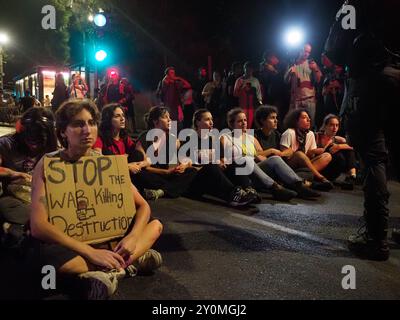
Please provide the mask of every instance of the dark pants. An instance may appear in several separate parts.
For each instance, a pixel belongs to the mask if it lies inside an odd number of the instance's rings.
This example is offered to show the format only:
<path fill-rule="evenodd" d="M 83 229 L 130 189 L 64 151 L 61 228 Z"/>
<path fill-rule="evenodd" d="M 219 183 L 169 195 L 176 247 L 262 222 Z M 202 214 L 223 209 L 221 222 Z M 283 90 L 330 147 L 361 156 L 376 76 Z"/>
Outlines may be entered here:
<path fill-rule="evenodd" d="M 147 189 L 162 189 L 168 197 L 175 198 L 179 197 L 188 190 L 191 184 L 197 173 L 196 169 L 192 168 L 187 168 L 184 173 L 180 174 L 175 174 L 165 175 L 157 174 L 150 172 L 146 170 L 143 170 L 137 174 L 131 176 L 132 183 L 141 191 L 146 188 Z"/>
<path fill-rule="evenodd" d="M 366 174 L 364 185 L 364 215 L 369 236 L 376 240 L 386 240 L 387 234 L 389 211 L 388 207 L 389 193 L 387 187 L 386 169 L 388 160 L 388 153 L 387 146 L 389 146 L 398 175 L 400 161 L 398 148 L 393 148 L 394 144 L 398 138 L 398 132 L 400 101 L 400 67 L 386 67 L 381 73 L 354 80 L 349 80 L 348 97 L 348 104 L 344 115 L 346 120 L 346 128 L 349 134 L 351 144 L 356 148 L 365 166 Z"/>
<path fill-rule="evenodd" d="M 13 197 L 9 196 L 2 196 L 0 199 L 0 229 L 1 241 L 5 247 L 15 247 L 19 246 L 24 237 L 24 228 L 29 219 L 29 206 L 17 199 Z M 3 234 L 3 230 L 2 226 L 4 222 L 8 222 L 12 225 L 7 235 Z"/>
<path fill-rule="evenodd" d="M 329 180 L 334 180 L 339 177 L 341 173 L 347 173 L 350 169 L 355 168 L 356 162 L 355 154 L 354 150 L 342 150 L 337 152 L 332 155 L 332 160 L 329 164 L 327 168 L 324 169 L 321 173 Z"/>
<path fill-rule="evenodd" d="M 237 175 L 236 173 L 236 169 L 239 166 L 234 163 L 233 163 L 229 165 L 228 165 L 226 169 L 224 171 L 225 174 L 228 178 L 234 185 L 239 186 L 243 188 L 251 187 L 252 185 L 252 181 L 249 176 L 243 175 Z"/>
<path fill-rule="evenodd" d="M 21 201 L 13 197 L 9 196 L 2 196 L 0 199 L 0 222 L 8 222 L 14 224 L 24 225 L 28 221 L 29 217 L 29 206 Z"/>
<path fill-rule="evenodd" d="M 204 194 L 211 195 L 224 200 L 228 202 L 230 198 L 234 189 L 234 186 L 230 180 L 226 176 L 223 171 L 218 165 L 214 164 L 209 164 L 202 167 L 197 174 L 195 178 L 192 182 L 190 188 L 188 192 L 188 196 L 200 196 Z"/>

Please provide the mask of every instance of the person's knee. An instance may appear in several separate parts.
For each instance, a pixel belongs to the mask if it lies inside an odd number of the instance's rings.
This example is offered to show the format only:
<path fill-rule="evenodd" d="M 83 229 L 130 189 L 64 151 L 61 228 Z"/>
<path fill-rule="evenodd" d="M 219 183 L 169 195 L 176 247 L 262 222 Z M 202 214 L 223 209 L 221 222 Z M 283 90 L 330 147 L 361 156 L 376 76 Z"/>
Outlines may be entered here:
<path fill-rule="evenodd" d="M 267 159 L 268 163 L 276 164 L 279 163 L 283 162 L 282 158 L 279 156 L 274 156 L 276 155 L 272 156 Z"/>
<path fill-rule="evenodd" d="M 301 159 L 303 160 L 307 158 L 308 158 L 306 154 L 304 152 L 300 151 L 296 151 L 293 156 L 294 157 L 297 159 Z"/>
<path fill-rule="evenodd" d="M 160 235 L 161 235 L 163 230 L 163 226 L 161 222 L 157 219 L 151 222 L 152 226 L 152 228 L 154 231 L 155 238 L 158 239 Z"/>
<path fill-rule="evenodd" d="M 332 160 L 332 155 L 330 154 L 331 153 L 325 152 L 321 155 L 321 159 L 326 163 L 330 163 Z"/>

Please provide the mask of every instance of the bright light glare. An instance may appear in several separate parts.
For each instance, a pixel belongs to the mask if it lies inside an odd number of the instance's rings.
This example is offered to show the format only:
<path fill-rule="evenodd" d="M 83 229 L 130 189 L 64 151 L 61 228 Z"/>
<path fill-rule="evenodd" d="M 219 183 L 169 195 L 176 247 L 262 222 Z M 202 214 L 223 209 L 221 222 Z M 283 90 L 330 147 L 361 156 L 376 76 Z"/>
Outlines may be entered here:
<path fill-rule="evenodd" d="M 61 72 L 61 73 L 63 76 L 64 81 L 67 81 L 69 79 L 70 75 L 70 73 L 68 72 Z"/>
<path fill-rule="evenodd" d="M 102 61 L 107 57 L 107 53 L 103 50 L 100 50 L 96 52 L 95 57 L 97 61 Z"/>
<path fill-rule="evenodd" d="M 44 70 L 43 69 L 42 74 L 50 77 L 54 77 L 56 73 L 55 71 L 48 70 Z"/>
<path fill-rule="evenodd" d="M 5 33 L 0 33 L 0 44 L 5 44 L 9 42 L 9 38 L 7 34 Z"/>
<path fill-rule="evenodd" d="M 293 28 L 289 30 L 288 30 L 285 35 L 285 41 L 289 46 L 294 47 L 298 46 L 301 44 L 302 44 L 304 37 L 303 31 L 297 28 Z"/>
<path fill-rule="evenodd" d="M 95 22 L 96 26 L 101 27 L 105 26 L 107 21 L 106 17 L 103 14 L 99 13 L 94 16 L 94 24 Z"/>
<path fill-rule="evenodd" d="M 92 22 L 94 21 L 94 16 L 91 14 L 89 14 L 88 19 L 91 23 Z"/>

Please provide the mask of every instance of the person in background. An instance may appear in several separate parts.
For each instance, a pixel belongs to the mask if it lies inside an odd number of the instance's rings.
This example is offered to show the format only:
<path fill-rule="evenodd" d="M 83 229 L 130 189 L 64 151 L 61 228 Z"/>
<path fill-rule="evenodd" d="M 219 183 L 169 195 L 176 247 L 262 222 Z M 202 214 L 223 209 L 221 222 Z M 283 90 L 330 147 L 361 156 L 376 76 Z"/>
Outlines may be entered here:
<path fill-rule="evenodd" d="M 65 83 L 65 81 L 62 73 L 57 73 L 55 83 L 55 87 L 53 93 L 53 97 L 51 101 L 51 105 L 53 113 L 55 113 L 60 105 L 66 100 L 68 99 L 68 89 Z"/>
<path fill-rule="evenodd" d="M 234 90 L 234 96 L 239 97 L 239 107 L 243 109 L 246 114 L 246 118 L 248 119 L 248 128 L 252 128 L 253 126 L 254 113 L 257 107 L 262 104 L 262 98 L 261 87 L 258 79 L 253 76 L 254 71 L 254 67 L 251 62 L 247 61 L 244 65 L 244 74 L 236 80 Z"/>
<path fill-rule="evenodd" d="M 181 96 L 183 91 L 192 88 L 189 82 L 183 78 L 176 76 L 175 69 L 174 67 L 168 67 L 165 71 L 165 75 L 158 85 L 157 94 L 166 107 L 170 110 L 171 119 L 178 122 L 178 129 L 181 129 L 183 118 L 184 120 L 184 113 L 183 113 Z"/>
<path fill-rule="evenodd" d="M 69 97 L 72 98 L 85 99 L 88 91 L 88 87 L 85 81 L 81 76 L 80 73 L 76 73 L 71 76 L 72 83 L 69 88 Z"/>
<path fill-rule="evenodd" d="M 43 106 L 46 107 L 51 107 L 51 101 L 49 97 L 49 95 L 46 95 L 44 100 L 43 101 Z"/>
<path fill-rule="evenodd" d="M 312 50 L 311 44 L 305 44 L 296 61 L 287 71 L 284 77 L 286 82 L 291 85 L 291 95 L 290 110 L 302 108 L 306 109 L 311 119 L 312 125 L 315 125 L 316 105 L 317 102 L 316 97 L 316 85 L 319 84 L 322 78 L 322 73 L 314 60 L 309 60 Z"/>

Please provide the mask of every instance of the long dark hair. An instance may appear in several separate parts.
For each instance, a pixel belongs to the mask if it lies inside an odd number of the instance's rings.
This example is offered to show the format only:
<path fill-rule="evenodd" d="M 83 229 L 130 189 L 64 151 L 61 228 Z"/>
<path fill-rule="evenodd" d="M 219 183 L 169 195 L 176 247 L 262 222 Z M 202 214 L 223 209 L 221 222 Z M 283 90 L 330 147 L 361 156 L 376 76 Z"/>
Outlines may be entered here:
<path fill-rule="evenodd" d="M 339 129 L 340 127 L 340 117 L 334 114 L 328 114 L 328 116 L 327 114 L 323 120 L 323 122 L 320 129 L 320 132 L 324 132 L 325 128 L 328 124 L 331 119 L 337 119 L 339 123 Z"/>
<path fill-rule="evenodd" d="M 284 128 L 287 129 L 291 128 L 292 129 L 296 130 L 298 125 L 298 122 L 303 111 L 304 112 L 308 114 L 308 116 L 310 116 L 309 111 L 308 113 L 307 109 L 299 108 L 301 109 L 296 109 L 290 112 L 285 116 L 284 123 Z"/>
<path fill-rule="evenodd" d="M 111 103 L 103 107 L 101 115 L 101 120 L 99 128 L 99 135 L 101 138 L 104 146 L 108 147 L 113 145 L 113 133 L 112 120 L 114 115 L 114 111 L 119 108 L 123 111 L 125 117 L 125 113 L 123 108 L 120 104 L 116 103 Z M 125 143 L 128 136 L 127 130 L 123 127 L 120 131 L 120 137 Z"/>
<path fill-rule="evenodd" d="M 199 129 L 198 128 L 196 122 L 201 120 L 204 113 L 211 112 L 207 109 L 203 108 L 200 109 L 196 110 L 193 115 L 192 121 L 192 125 L 195 130 Z"/>
<path fill-rule="evenodd" d="M 160 120 L 158 119 L 162 117 L 168 112 L 169 114 L 169 112 L 168 108 L 160 106 L 155 106 L 151 108 L 148 113 L 145 114 L 144 119 L 147 126 L 147 129 L 152 129 L 156 126 L 154 126 L 154 121 Z"/>

